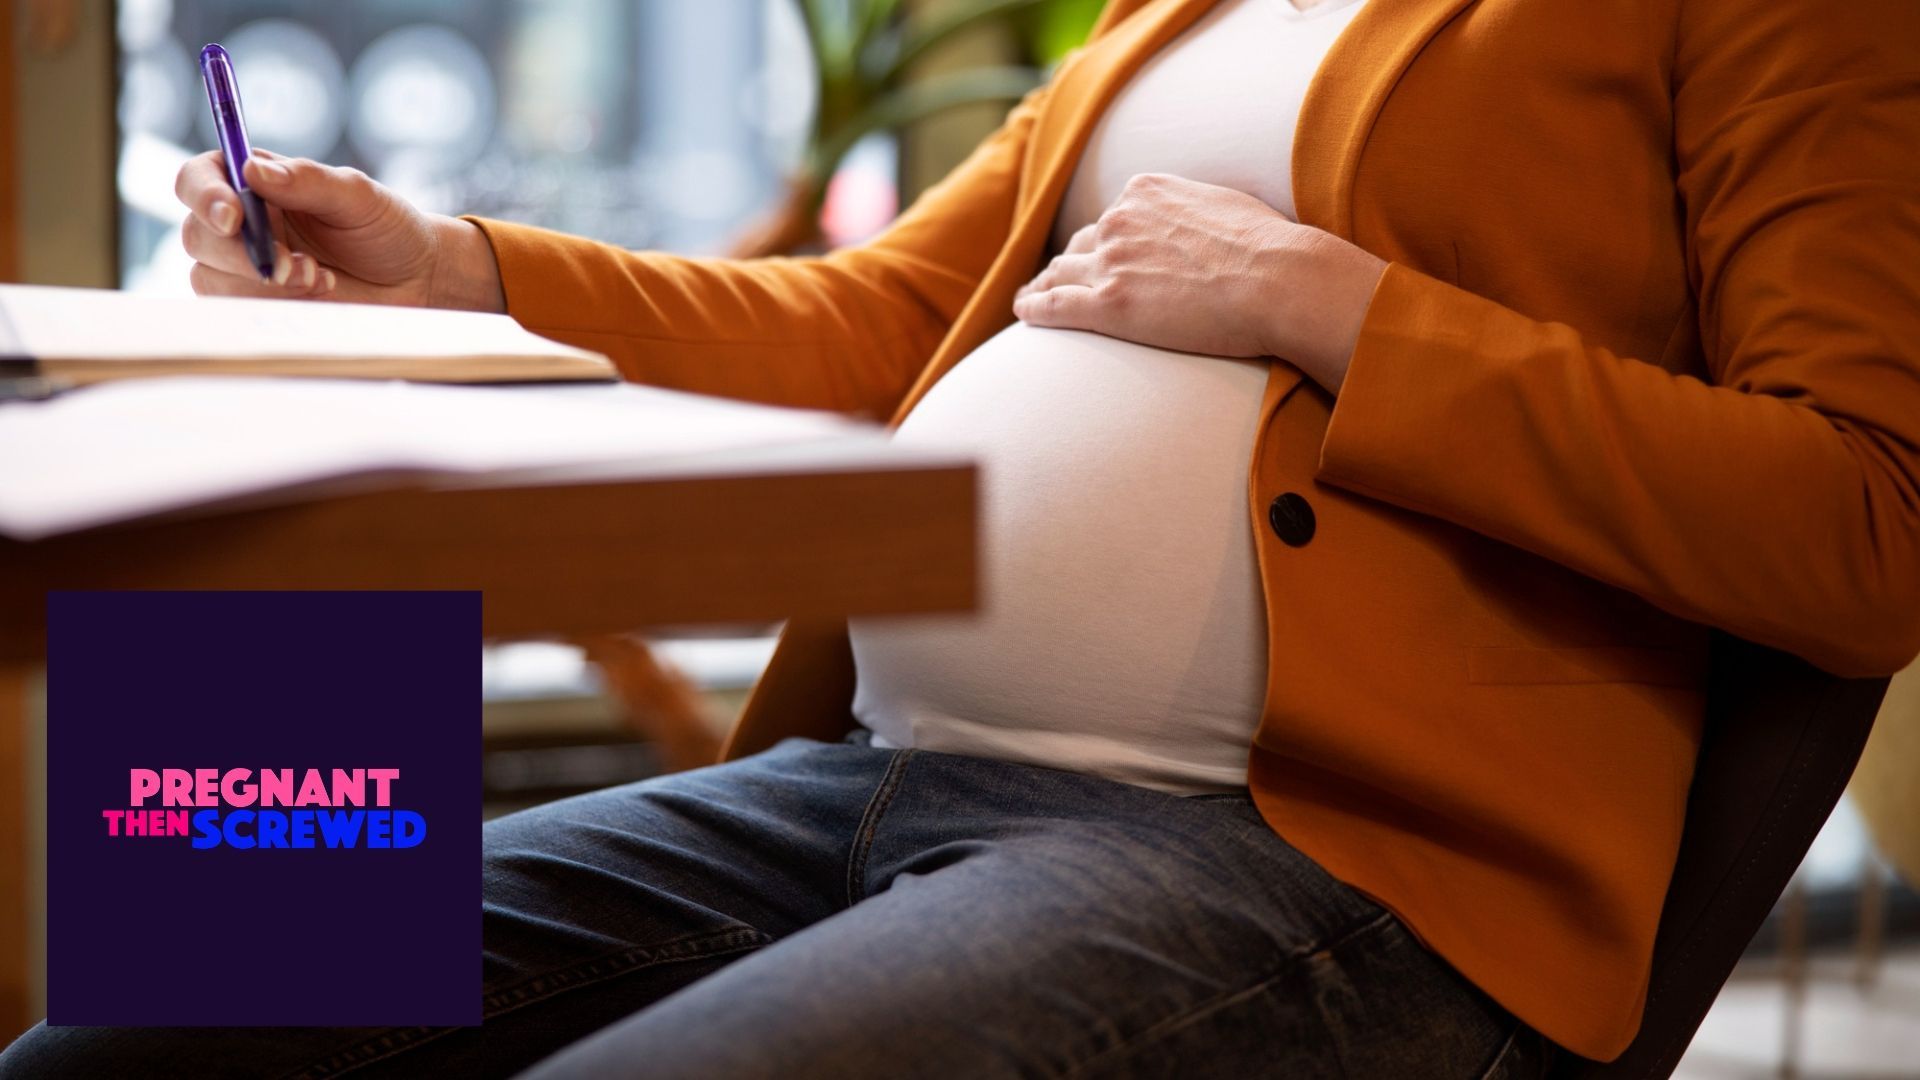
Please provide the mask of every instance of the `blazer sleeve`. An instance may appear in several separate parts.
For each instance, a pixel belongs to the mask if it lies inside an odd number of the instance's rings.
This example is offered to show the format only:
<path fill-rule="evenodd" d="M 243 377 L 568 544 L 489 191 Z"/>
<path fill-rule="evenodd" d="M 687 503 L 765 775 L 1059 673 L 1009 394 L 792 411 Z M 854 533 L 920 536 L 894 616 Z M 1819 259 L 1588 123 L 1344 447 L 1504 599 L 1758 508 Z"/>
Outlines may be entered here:
<path fill-rule="evenodd" d="M 1674 145 L 1689 242 L 1688 266 L 1710 382 L 1598 348 L 1567 324 L 1538 321 L 1396 263 L 1379 280 L 1322 444 L 1316 479 L 1475 529 L 1632 592 L 1671 612 L 1801 656 L 1841 676 L 1890 675 L 1920 652 L 1920 6 L 1906 0 L 1681 1 L 1673 69 Z"/>
<path fill-rule="evenodd" d="M 887 415 L 901 399 L 997 255 L 1012 227 L 1022 159 L 1046 91 L 1042 87 L 1017 106 L 1000 129 L 874 241 L 820 257 L 735 260 L 640 253 L 537 228 L 473 218 L 486 234 L 497 257 L 510 316 L 539 334 L 607 354 L 627 379 L 696 392 L 788 405 Z"/>

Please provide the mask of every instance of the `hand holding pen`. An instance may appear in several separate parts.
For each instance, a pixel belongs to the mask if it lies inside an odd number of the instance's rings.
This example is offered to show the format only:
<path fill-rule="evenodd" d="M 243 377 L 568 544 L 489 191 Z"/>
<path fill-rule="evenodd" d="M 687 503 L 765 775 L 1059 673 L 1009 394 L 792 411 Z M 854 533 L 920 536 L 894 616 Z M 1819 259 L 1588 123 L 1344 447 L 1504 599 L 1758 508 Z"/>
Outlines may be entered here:
<path fill-rule="evenodd" d="M 223 148 L 191 158 L 176 177 L 176 195 L 191 211 L 182 229 L 182 244 L 193 259 L 192 286 L 201 295 L 314 299 L 504 311 L 492 249 L 476 226 L 458 219 L 422 212 L 361 172 L 255 149 L 248 143 L 230 56 L 213 44 L 201 56 Z M 223 116 L 221 101 L 232 102 Z"/>

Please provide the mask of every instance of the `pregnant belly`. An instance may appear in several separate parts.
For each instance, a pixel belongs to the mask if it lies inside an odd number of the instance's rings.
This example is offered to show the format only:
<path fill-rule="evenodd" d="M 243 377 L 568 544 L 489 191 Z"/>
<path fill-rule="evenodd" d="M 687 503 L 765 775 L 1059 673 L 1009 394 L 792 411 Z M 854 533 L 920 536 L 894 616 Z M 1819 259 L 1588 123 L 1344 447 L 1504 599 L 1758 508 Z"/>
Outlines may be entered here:
<path fill-rule="evenodd" d="M 858 676 L 855 714 L 888 743 L 1000 755 L 1050 764 L 1063 753 L 1084 755 L 1088 744 L 1144 760 L 1199 755 L 1244 779 L 1245 752 L 1262 703 L 1266 676 L 1264 614 L 1247 506 L 1248 469 L 1268 363 L 1190 356 L 1085 333 L 1013 325 L 966 358 L 931 390 L 896 434 L 901 443 L 967 449 L 982 465 L 982 606 L 973 616 L 855 619 L 850 627 Z"/>

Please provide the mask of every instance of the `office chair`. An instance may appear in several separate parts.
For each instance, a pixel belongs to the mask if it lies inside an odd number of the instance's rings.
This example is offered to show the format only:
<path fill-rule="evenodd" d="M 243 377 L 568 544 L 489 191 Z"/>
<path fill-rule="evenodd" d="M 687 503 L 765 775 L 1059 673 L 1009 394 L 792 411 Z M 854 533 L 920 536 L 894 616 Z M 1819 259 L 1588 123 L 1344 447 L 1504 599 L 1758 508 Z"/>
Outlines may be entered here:
<path fill-rule="evenodd" d="M 1735 964 L 1783 890 L 1846 787 L 1881 704 L 1888 679 L 1840 679 L 1794 657 L 1721 634 L 1714 635 L 1704 738 L 1692 785 L 1679 855 L 1658 928 L 1648 997 L 1641 1029 L 1629 1048 L 1612 1063 L 1597 1063 L 1561 1051 L 1548 1070 L 1553 1080 L 1637 1080 L 1669 1077 Z"/>

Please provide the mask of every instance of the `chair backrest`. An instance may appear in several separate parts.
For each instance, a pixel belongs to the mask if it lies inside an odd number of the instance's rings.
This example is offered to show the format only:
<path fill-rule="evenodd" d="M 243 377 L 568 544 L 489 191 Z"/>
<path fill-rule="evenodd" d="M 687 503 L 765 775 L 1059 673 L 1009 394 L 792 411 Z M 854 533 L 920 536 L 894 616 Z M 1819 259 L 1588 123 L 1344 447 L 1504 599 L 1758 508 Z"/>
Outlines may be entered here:
<path fill-rule="evenodd" d="M 1647 1005 L 1639 1035 L 1619 1059 L 1602 1064 L 1561 1053 L 1550 1074 L 1561 1080 L 1668 1078 L 1744 949 L 1751 941 L 1839 799 L 1856 764 L 1881 703 L 1888 679 L 1840 679 L 1791 656 L 1723 635 L 1715 635 L 1704 739 L 1691 789 L 1681 847 L 1657 934 Z"/>

